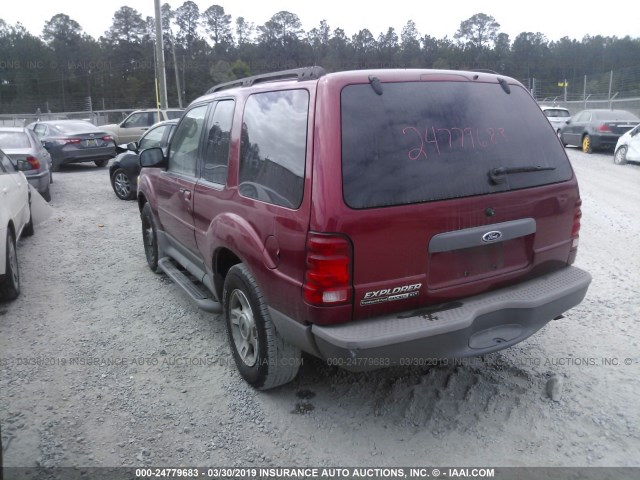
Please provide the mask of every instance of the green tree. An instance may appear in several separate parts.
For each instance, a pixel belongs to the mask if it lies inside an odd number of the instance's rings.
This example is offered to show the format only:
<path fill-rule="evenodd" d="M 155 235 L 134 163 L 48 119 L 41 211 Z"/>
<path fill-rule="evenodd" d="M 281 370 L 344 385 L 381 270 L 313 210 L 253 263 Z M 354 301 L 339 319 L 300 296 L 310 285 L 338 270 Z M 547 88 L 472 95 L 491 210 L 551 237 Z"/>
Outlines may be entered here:
<path fill-rule="evenodd" d="M 272 16 L 265 24 L 258 27 L 259 35 L 259 41 L 266 44 L 276 44 L 285 45 L 292 40 L 299 40 L 300 36 L 304 34 L 300 20 L 297 15 L 287 11 L 280 11 Z"/>
<path fill-rule="evenodd" d="M 235 31 L 238 45 L 246 44 L 251 42 L 253 34 L 255 30 L 255 25 L 251 22 L 246 21 L 243 16 L 236 19 L 236 27 Z"/>
<path fill-rule="evenodd" d="M 400 39 L 401 39 L 400 48 L 401 46 L 401 66 L 408 68 L 421 66 L 420 51 L 420 35 L 413 20 L 408 20 L 402 30 Z"/>
<path fill-rule="evenodd" d="M 200 13 L 198 5 L 190 0 L 186 0 L 181 6 L 176 9 L 175 21 L 178 27 L 177 41 L 185 50 L 190 51 L 192 48 L 195 41 L 199 39 L 197 29 L 200 22 Z"/>
<path fill-rule="evenodd" d="M 479 12 L 461 23 L 459 28 L 453 37 L 457 40 L 464 42 L 478 50 L 492 46 L 493 42 L 495 41 L 500 24 L 491 16 Z"/>
<path fill-rule="evenodd" d="M 386 68 L 390 68 L 397 65 L 397 56 L 399 49 L 398 37 L 393 27 L 389 27 L 386 33 L 381 33 L 378 38 L 377 45 L 378 53 L 381 65 Z"/>
<path fill-rule="evenodd" d="M 112 45 L 121 44 L 131 45 L 134 44 L 140 44 L 147 31 L 147 25 L 138 11 L 128 6 L 124 6 L 115 12 L 112 25 L 105 34 L 106 42 Z"/>
<path fill-rule="evenodd" d="M 352 37 L 351 42 L 355 52 L 355 60 L 359 67 L 368 67 L 372 66 L 377 46 L 376 40 L 372 34 L 368 29 L 362 29 Z"/>
<path fill-rule="evenodd" d="M 515 39 L 512 48 L 512 57 L 515 63 L 519 66 L 518 75 L 527 79 L 537 75 L 531 72 L 537 72 L 547 68 L 545 64 L 548 60 L 548 42 L 542 33 L 522 32 Z"/>
<path fill-rule="evenodd" d="M 202 18 L 203 24 L 211 39 L 214 45 L 225 44 L 231 44 L 233 40 L 231 29 L 231 15 L 226 14 L 224 8 L 219 5 L 212 5 L 204 12 Z"/>

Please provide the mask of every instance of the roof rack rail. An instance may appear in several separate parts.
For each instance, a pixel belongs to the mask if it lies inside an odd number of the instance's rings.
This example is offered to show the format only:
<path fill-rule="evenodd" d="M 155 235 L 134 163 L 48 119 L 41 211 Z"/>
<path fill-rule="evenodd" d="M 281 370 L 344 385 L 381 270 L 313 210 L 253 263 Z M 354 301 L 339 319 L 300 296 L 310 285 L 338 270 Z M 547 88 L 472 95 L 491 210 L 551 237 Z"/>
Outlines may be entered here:
<path fill-rule="evenodd" d="M 473 69 L 472 72 L 483 73 L 494 74 L 499 75 L 499 73 L 493 70 L 489 69 Z"/>
<path fill-rule="evenodd" d="M 240 86 L 245 87 L 259 83 L 263 83 L 273 81 L 278 81 L 295 78 L 299 81 L 314 80 L 326 75 L 325 69 L 319 66 L 311 66 L 263 74 L 243 78 L 216 85 L 208 90 L 205 94 L 210 94 L 218 91 Z"/>

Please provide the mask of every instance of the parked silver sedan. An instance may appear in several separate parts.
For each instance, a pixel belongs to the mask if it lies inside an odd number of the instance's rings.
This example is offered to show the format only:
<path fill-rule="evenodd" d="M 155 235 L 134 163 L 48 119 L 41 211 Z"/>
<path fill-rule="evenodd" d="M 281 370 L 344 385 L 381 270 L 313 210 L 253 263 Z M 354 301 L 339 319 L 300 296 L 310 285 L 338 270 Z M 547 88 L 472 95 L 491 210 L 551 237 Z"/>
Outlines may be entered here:
<path fill-rule="evenodd" d="M 0 127 L 0 147 L 11 160 L 14 166 L 24 173 L 29 183 L 47 201 L 51 201 L 50 188 L 50 184 L 52 180 L 51 168 L 52 160 L 49 152 L 45 149 L 36 135 L 29 129 L 21 127 Z"/>

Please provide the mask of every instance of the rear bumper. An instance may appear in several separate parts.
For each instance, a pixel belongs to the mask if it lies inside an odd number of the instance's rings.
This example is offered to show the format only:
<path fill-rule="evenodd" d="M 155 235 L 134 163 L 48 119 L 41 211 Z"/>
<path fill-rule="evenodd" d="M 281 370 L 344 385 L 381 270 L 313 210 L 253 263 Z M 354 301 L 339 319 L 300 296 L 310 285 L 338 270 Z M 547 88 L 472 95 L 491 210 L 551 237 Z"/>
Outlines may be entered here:
<path fill-rule="evenodd" d="M 44 171 L 39 173 L 25 175 L 29 184 L 41 194 L 46 191 L 49 187 L 50 181 L 50 173 L 48 169 Z"/>
<path fill-rule="evenodd" d="M 604 134 L 605 135 L 591 135 L 591 142 L 592 148 L 614 148 L 621 135 L 615 134 L 608 135 Z"/>
<path fill-rule="evenodd" d="M 425 360 L 456 358 L 483 355 L 509 347 L 527 338 L 552 320 L 582 302 L 592 278 L 588 273 L 575 267 L 568 267 L 559 271 L 500 290 L 468 298 L 446 305 L 439 310 L 432 308 L 339 325 L 303 327 L 305 332 L 282 323 L 283 317 L 272 311 L 272 318 L 278 330 L 287 340 L 335 365 L 354 371 L 362 371 L 397 365 L 423 364 Z"/>
<path fill-rule="evenodd" d="M 93 161 L 108 160 L 116 156 L 115 146 L 109 146 L 107 147 L 103 147 L 81 150 L 80 149 L 74 150 L 63 150 L 53 158 L 53 162 L 59 165 L 70 163 L 92 162 Z"/>

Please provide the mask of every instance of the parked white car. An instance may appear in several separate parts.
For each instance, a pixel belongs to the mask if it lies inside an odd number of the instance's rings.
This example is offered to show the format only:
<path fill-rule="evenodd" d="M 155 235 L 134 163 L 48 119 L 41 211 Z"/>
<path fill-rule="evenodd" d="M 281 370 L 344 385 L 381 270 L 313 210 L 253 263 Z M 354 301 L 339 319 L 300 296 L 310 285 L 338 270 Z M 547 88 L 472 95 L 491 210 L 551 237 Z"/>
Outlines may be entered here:
<path fill-rule="evenodd" d="M 30 201 L 30 187 L 26 178 L 22 171 L 16 170 L 8 156 L 0 149 L 0 301 L 14 300 L 20 294 L 20 277 L 16 245 L 18 240 L 23 236 L 32 235 L 34 231 Z"/>
<path fill-rule="evenodd" d="M 547 118 L 554 128 L 554 129 L 558 135 L 562 127 L 568 123 L 571 119 L 571 114 L 568 109 L 562 107 L 550 106 L 542 106 L 540 107 Z"/>
<path fill-rule="evenodd" d="M 640 162 L 640 123 L 637 126 L 623 134 L 618 140 L 614 152 L 614 163 L 621 165 L 625 164 L 629 161 L 633 161 Z"/>

